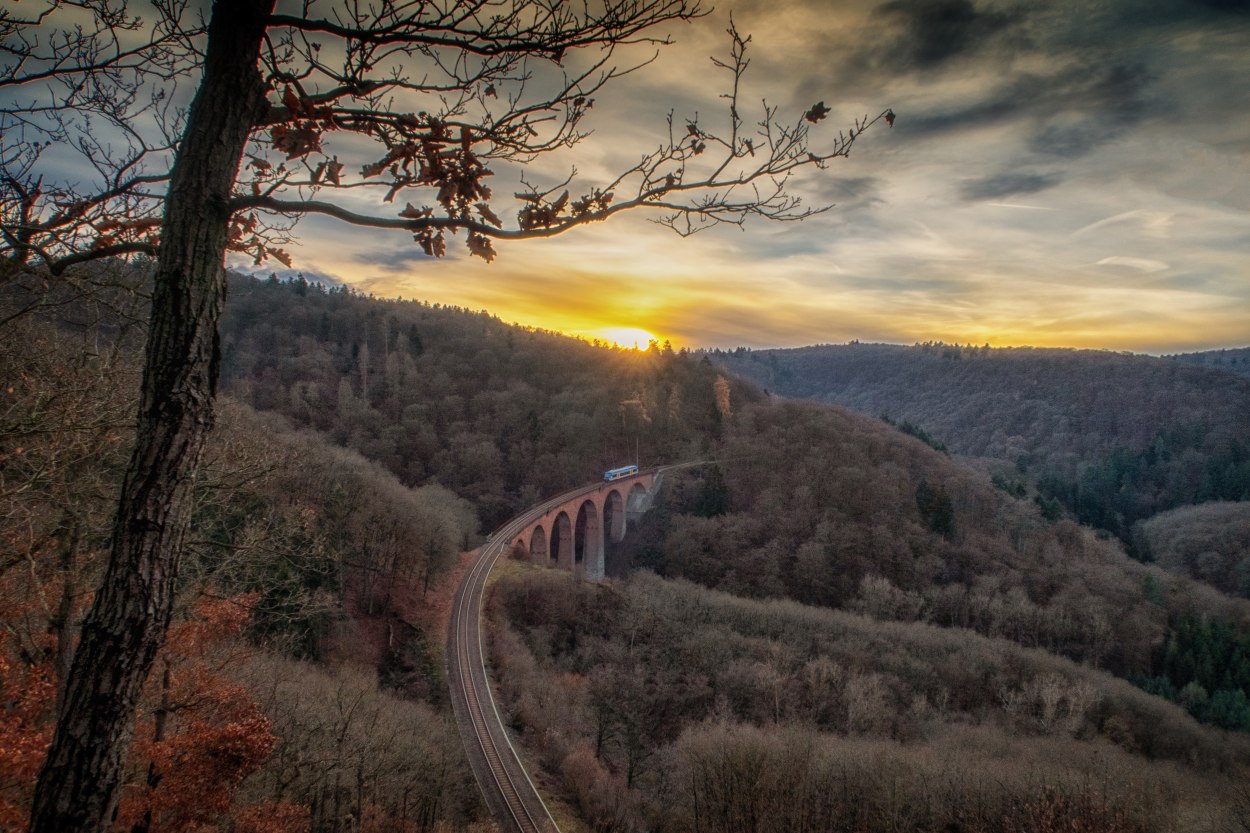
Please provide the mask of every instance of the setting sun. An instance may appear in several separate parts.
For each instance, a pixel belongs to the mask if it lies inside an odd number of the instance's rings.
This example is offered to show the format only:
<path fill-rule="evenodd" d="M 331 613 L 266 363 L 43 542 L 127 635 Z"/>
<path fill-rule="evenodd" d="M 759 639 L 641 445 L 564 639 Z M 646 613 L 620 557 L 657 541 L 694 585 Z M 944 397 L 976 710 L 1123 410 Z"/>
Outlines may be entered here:
<path fill-rule="evenodd" d="M 641 350 L 646 349 L 650 342 L 659 340 L 652 332 L 636 327 L 605 327 L 588 332 L 591 337 L 610 342 L 622 347 Z"/>

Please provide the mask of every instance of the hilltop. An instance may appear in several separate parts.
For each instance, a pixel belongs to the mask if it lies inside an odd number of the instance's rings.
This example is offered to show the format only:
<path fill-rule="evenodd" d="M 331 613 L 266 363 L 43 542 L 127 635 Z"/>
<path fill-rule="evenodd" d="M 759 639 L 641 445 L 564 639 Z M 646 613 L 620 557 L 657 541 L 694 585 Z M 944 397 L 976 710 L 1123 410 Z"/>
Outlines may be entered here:
<path fill-rule="evenodd" d="M 1165 358 L 1185 363 L 1225 370 L 1243 377 L 1250 377 L 1250 347 L 1225 349 L 1167 355 Z"/>
<path fill-rule="evenodd" d="M 704 358 L 659 348 L 644 351 L 599 345 L 532 328 L 507 324 L 487 312 L 419 302 L 374 299 L 342 289 L 235 277 L 223 325 L 223 389 L 258 410 L 276 412 L 382 464 L 409 486 L 435 481 L 474 502 L 487 529 L 541 498 L 598 477 L 607 468 L 637 460 L 644 465 L 696 457 L 716 440 L 721 418 L 716 405 L 718 378 L 737 402 L 764 399 L 752 386 L 729 381 Z"/>

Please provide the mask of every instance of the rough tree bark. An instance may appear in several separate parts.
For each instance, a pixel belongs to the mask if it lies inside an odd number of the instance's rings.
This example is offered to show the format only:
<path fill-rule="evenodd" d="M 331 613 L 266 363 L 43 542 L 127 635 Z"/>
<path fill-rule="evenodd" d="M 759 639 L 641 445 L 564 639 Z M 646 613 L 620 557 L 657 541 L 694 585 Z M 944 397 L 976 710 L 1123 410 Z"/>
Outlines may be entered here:
<path fill-rule="evenodd" d="M 112 557 L 83 628 L 58 713 L 58 727 L 36 787 L 30 833 L 102 833 L 109 828 L 115 810 L 123 760 L 137 702 L 170 621 L 181 544 L 189 522 L 188 493 L 207 433 L 212 425 L 219 364 L 218 322 L 225 300 L 224 259 L 230 216 L 228 202 L 249 133 L 268 108 L 257 59 L 274 0 L 216 0 L 213 7 L 203 77 L 189 114 L 167 195 L 146 353 L 136 444 L 126 473 L 112 535 Z"/>

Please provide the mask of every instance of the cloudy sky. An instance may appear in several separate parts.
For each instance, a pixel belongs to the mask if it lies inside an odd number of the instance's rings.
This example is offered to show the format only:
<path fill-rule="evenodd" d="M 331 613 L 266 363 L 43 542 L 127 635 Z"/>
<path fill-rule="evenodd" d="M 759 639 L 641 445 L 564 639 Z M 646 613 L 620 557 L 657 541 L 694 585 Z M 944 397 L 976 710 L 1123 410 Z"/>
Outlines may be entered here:
<path fill-rule="evenodd" d="M 993 2 L 989 0 L 722 0 L 709 17 L 672 31 L 676 41 L 652 64 L 600 96 L 588 122 L 596 133 L 566 157 L 547 159 L 533 177 L 561 178 L 572 164 L 589 177 L 628 165 L 663 138 L 667 111 L 714 119 L 725 80 L 708 59 L 726 53 L 728 15 L 753 39 L 744 101 L 768 100 L 793 120 L 818 99 L 833 109 L 819 129 L 831 131 L 891 106 L 899 116 L 892 130 L 879 123 L 857 143 L 851 156 L 795 184 L 809 205 L 835 204 L 832 211 L 799 223 L 722 228 L 684 239 L 636 214 L 548 240 L 496 244 L 500 256 L 489 265 L 454 248 L 444 260 L 425 259 L 403 235 L 371 233 L 312 218 L 300 226 L 295 266 L 372 292 L 491 310 L 504 319 L 596 338 L 611 328 L 637 328 L 685 346 L 789 346 L 859 340 L 909 343 L 933 339 L 958 342 L 1074 346 L 1159 352 L 1250 345 L 1250 2 L 1246 0 L 1140 0 Z"/>

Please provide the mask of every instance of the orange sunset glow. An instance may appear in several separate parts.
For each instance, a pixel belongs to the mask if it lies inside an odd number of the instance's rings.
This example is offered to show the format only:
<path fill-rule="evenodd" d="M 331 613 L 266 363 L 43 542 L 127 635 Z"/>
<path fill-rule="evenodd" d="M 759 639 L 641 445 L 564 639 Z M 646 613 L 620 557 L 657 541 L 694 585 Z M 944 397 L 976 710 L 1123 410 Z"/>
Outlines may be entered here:
<path fill-rule="evenodd" d="M 591 331 L 588 335 L 599 340 L 608 342 L 621 347 L 640 350 L 646 349 L 650 342 L 659 341 L 658 337 L 646 330 L 636 327 L 605 327 Z"/>
<path fill-rule="evenodd" d="M 0 6 L 0 720 L 0 833 L 367 833 L 373 831 L 856 833 L 1250 833 L 1250 0 L 25 0 Z"/>
<path fill-rule="evenodd" d="M 805 206 L 830 209 L 802 222 L 776 223 L 753 219 L 683 238 L 654 223 L 656 215 L 639 210 L 541 241 L 500 241 L 492 264 L 468 256 L 457 243 L 442 260 L 425 257 L 404 235 L 359 229 L 313 217 L 302 222 L 294 269 L 386 297 L 402 296 L 490 311 L 505 320 L 624 344 L 647 343 L 641 334 L 607 335 L 608 329 L 627 325 L 689 347 L 786 346 L 859 340 L 907 343 L 927 340 L 1165 352 L 1235 346 L 1250 337 L 1250 192 L 1239 184 L 1250 180 L 1250 91 L 1227 81 L 1245 68 L 1250 35 L 1211 15 L 1176 19 L 1167 31 L 1144 28 L 1116 38 L 1086 38 L 1080 32 L 1107 22 L 1075 7 L 1070 17 L 1039 15 L 1028 51 L 999 50 L 985 42 L 912 41 L 906 13 L 874 14 L 871 2 L 843 3 L 835 16 L 816 3 L 753 4 L 741 0 L 718 6 L 714 15 L 678 29 L 654 63 L 625 78 L 586 117 L 593 134 L 557 158 L 539 160 L 523 171 L 527 180 L 555 184 L 574 171 L 585 189 L 608 180 L 666 133 L 666 113 L 699 113 L 712 123 L 723 84 L 708 58 L 724 51 L 727 14 L 752 35 L 753 62 L 744 82 L 747 97 L 798 115 L 813 101 L 825 100 L 832 112 L 818 130 L 835 134 L 858 117 L 890 105 L 899 115 L 892 129 L 880 124 L 867 131 L 850 154 L 789 183 Z M 492 181 L 497 194 L 514 192 L 519 171 L 500 165 Z M 864 42 L 885 43 L 868 66 L 862 62 Z"/>

